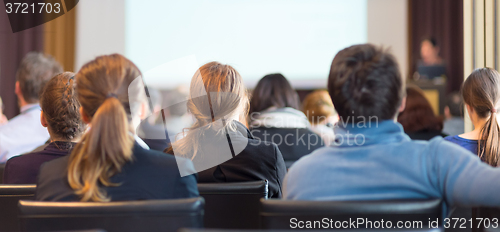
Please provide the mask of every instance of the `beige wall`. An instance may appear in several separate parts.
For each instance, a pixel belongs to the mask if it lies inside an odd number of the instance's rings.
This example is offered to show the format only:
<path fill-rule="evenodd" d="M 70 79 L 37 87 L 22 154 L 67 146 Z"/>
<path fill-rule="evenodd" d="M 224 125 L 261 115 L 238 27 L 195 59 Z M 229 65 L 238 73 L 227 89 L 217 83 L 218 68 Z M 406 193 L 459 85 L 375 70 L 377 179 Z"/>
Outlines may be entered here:
<path fill-rule="evenodd" d="M 367 7 L 368 21 L 367 26 L 368 30 L 367 37 L 368 42 L 378 45 L 382 45 L 386 47 L 390 47 L 392 52 L 397 58 L 403 77 L 407 78 L 408 72 L 408 8 L 406 0 L 367 0 Z"/>
<path fill-rule="evenodd" d="M 97 56 L 106 54 L 117 53 L 124 54 L 125 50 L 125 4 L 123 0 L 85 0 L 79 2 L 76 8 L 77 12 L 76 25 L 75 71 L 78 71 L 81 66 Z"/>

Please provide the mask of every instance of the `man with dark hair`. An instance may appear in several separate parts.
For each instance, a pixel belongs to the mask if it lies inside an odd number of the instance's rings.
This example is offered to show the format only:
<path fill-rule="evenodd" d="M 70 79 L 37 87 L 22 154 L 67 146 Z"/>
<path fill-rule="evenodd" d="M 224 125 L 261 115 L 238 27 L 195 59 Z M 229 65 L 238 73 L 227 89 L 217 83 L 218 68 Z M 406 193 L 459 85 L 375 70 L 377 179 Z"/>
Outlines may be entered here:
<path fill-rule="evenodd" d="M 290 169 L 284 181 L 284 198 L 295 200 L 337 200 L 341 201 L 358 200 L 416 199 L 441 198 L 448 207 L 456 205 L 475 206 L 500 206 L 500 184 L 495 184 L 500 177 L 500 169 L 493 168 L 481 162 L 479 158 L 463 148 L 437 137 L 429 141 L 413 141 L 405 134 L 401 125 L 396 122 L 397 114 L 403 110 L 405 105 L 404 86 L 396 60 L 389 52 L 369 44 L 351 46 L 339 52 L 332 62 L 328 83 L 329 92 L 340 119 L 335 129 L 336 139 L 331 146 L 319 149 L 297 161 Z"/>
<path fill-rule="evenodd" d="M 39 94 L 47 82 L 55 75 L 63 71 L 61 65 L 51 57 L 35 52 L 30 52 L 23 58 L 16 74 L 15 92 L 18 98 L 18 102 L 21 113 L 17 116 L 13 118 L 6 124 L 0 127 L 0 163 L 4 163 L 13 156 L 28 152 L 41 145 L 49 139 L 49 135 L 46 128 L 41 125 L 40 118 Z"/>
<path fill-rule="evenodd" d="M 461 95 L 455 92 L 450 94 L 447 98 L 446 105 L 444 109 L 444 113 L 445 119 L 443 127 L 443 133 L 447 134 L 451 136 L 459 135 L 464 133 L 464 128 L 463 107 L 464 107 Z"/>

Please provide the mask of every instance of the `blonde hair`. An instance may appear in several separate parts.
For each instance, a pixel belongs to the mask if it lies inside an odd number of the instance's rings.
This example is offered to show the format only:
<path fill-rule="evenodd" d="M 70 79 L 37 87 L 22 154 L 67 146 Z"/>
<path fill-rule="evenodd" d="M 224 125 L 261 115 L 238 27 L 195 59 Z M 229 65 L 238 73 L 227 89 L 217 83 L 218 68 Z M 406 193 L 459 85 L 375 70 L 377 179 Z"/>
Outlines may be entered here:
<path fill-rule="evenodd" d="M 312 125 L 323 123 L 328 117 L 337 115 L 332 101 L 327 91 L 323 90 L 317 90 L 307 95 L 303 102 L 303 111 Z"/>
<path fill-rule="evenodd" d="M 120 55 L 114 54 L 98 57 L 83 66 L 76 75 L 76 92 L 84 114 L 91 119 L 89 131 L 83 136 L 81 141 L 72 152 L 69 158 L 68 181 L 71 188 L 81 197 L 81 201 L 97 201 L 101 202 L 110 201 L 105 191 L 100 188 L 99 184 L 106 186 L 116 186 L 119 184 L 111 183 L 109 178 L 120 171 L 125 163 L 132 160 L 132 150 L 134 143 L 134 138 L 129 134 L 132 130 L 130 123 L 132 117 L 131 113 L 138 109 L 130 109 L 129 94 L 129 87 L 136 78 L 142 76 L 139 70 L 131 61 Z"/>
<path fill-rule="evenodd" d="M 220 133 L 226 131 L 236 131 L 236 125 L 230 122 L 237 117 L 241 120 L 245 119 L 248 113 L 249 103 L 247 91 L 240 75 L 233 67 L 216 62 L 211 62 L 200 67 L 193 77 L 191 82 L 189 98 L 187 102 L 188 111 L 194 116 L 195 122 L 184 134 L 183 138 L 176 141 L 165 151 L 169 153 L 173 153 L 173 146 L 178 155 L 191 159 L 195 158 L 200 148 L 200 139 L 206 130 L 212 129 Z M 216 125 L 214 122 L 221 119 L 223 125 Z"/>

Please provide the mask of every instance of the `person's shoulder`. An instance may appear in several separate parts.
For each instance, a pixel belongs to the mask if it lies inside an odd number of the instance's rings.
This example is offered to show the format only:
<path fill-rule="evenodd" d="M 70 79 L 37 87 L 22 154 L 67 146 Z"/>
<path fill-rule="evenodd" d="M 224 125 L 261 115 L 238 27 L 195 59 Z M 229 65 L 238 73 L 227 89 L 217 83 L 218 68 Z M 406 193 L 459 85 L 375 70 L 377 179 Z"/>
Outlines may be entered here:
<path fill-rule="evenodd" d="M 289 172 L 294 171 L 305 169 L 306 170 L 313 170 L 317 167 L 323 166 L 324 164 L 329 163 L 324 160 L 335 157 L 331 155 L 335 154 L 335 148 L 333 147 L 322 147 L 311 152 L 310 154 L 303 156 L 295 162 L 292 165 L 289 170 Z"/>
<path fill-rule="evenodd" d="M 450 138 L 447 139 L 439 137 L 438 137 L 431 139 L 428 143 L 429 150 L 428 154 L 437 158 L 445 158 L 451 156 L 470 155 L 471 151 L 470 151 L 455 143 L 451 141 L 450 142 Z"/>
<path fill-rule="evenodd" d="M 144 159 L 152 163 L 153 164 L 166 165 L 175 164 L 176 162 L 174 155 L 169 154 L 155 150 L 149 149 L 140 148 L 138 149 L 134 149 L 134 155 L 135 157 Z"/>
<path fill-rule="evenodd" d="M 449 135 L 449 136 L 444 137 L 444 140 L 452 142 L 456 140 L 457 135 L 452 135 L 454 136 Z"/>

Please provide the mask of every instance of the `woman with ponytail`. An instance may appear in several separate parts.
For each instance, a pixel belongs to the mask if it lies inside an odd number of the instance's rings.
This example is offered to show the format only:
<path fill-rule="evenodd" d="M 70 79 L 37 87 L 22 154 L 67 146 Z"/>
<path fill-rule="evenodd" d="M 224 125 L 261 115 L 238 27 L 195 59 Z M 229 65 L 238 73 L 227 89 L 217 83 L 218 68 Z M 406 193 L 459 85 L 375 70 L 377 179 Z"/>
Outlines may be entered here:
<path fill-rule="evenodd" d="M 44 163 L 51 160 L 65 156 L 70 153 L 72 148 L 76 145 L 85 129 L 85 126 L 81 119 L 79 112 L 80 105 L 76 97 L 75 90 L 75 82 L 74 78 L 75 74 L 71 72 L 65 72 L 55 76 L 48 81 L 41 93 L 40 98 L 40 105 L 42 110 L 40 119 L 42 126 L 46 127 L 50 135 L 50 143 L 44 145 L 29 153 L 11 158 L 7 161 L 4 173 L 4 184 L 35 184 L 40 167 Z"/>
<path fill-rule="evenodd" d="M 500 75 L 496 70 L 488 68 L 481 68 L 473 71 L 466 80 L 462 87 L 462 96 L 470 118 L 474 126 L 474 130 L 460 135 L 446 137 L 445 139 L 455 143 L 469 150 L 480 157 L 482 161 L 487 163 L 492 166 L 500 166 L 500 156 L 499 143 L 500 129 L 497 116 L 498 114 L 500 95 Z"/>
<path fill-rule="evenodd" d="M 173 154 L 178 157 L 183 157 L 193 160 L 195 170 L 198 174 L 198 182 L 204 183 L 211 182 L 235 182 L 268 180 L 269 192 L 268 197 L 281 197 L 282 182 L 286 172 L 285 164 L 281 153 L 276 144 L 254 139 L 245 125 L 249 107 L 249 99 L 241 77 L 233 67 L 216 62 L 211 62 L 200 67 L 191 80 L 189 100 L 187 102 L 188 111 L 195 117 L 195 123 L 181 135 L 179 139 L 166 149 L 166 153 Z"/>
<path fill-rule="evenodd" d="M 76 94 L 81 105 L 80 113 L 84 122 L 89 124 L 89 129 L 82 137 L 81 141 L 73 150 L 69 156 L 46 163 L 41 169 L 39 176 L 36 193 L 36 200 L 49 201 L 92 201 L 99 202 L 156 199 L 185 198 L 198 196 L 195 175 L 188 175 L 181 177 L 180 170 L 189 169 L 193 165 L 188 161 L 179 163 L 186 166 L 177 166 L 176 160 L 159 152 L 151 150 L 135 135 L 135 129 L 145 114 L 146 100 L 146 95 L 142 84 L 140 71 L 133 63 L 121 55 L 114 54 L 106 56 L 101 56 L 83 66 L 76 75 Z"/>

